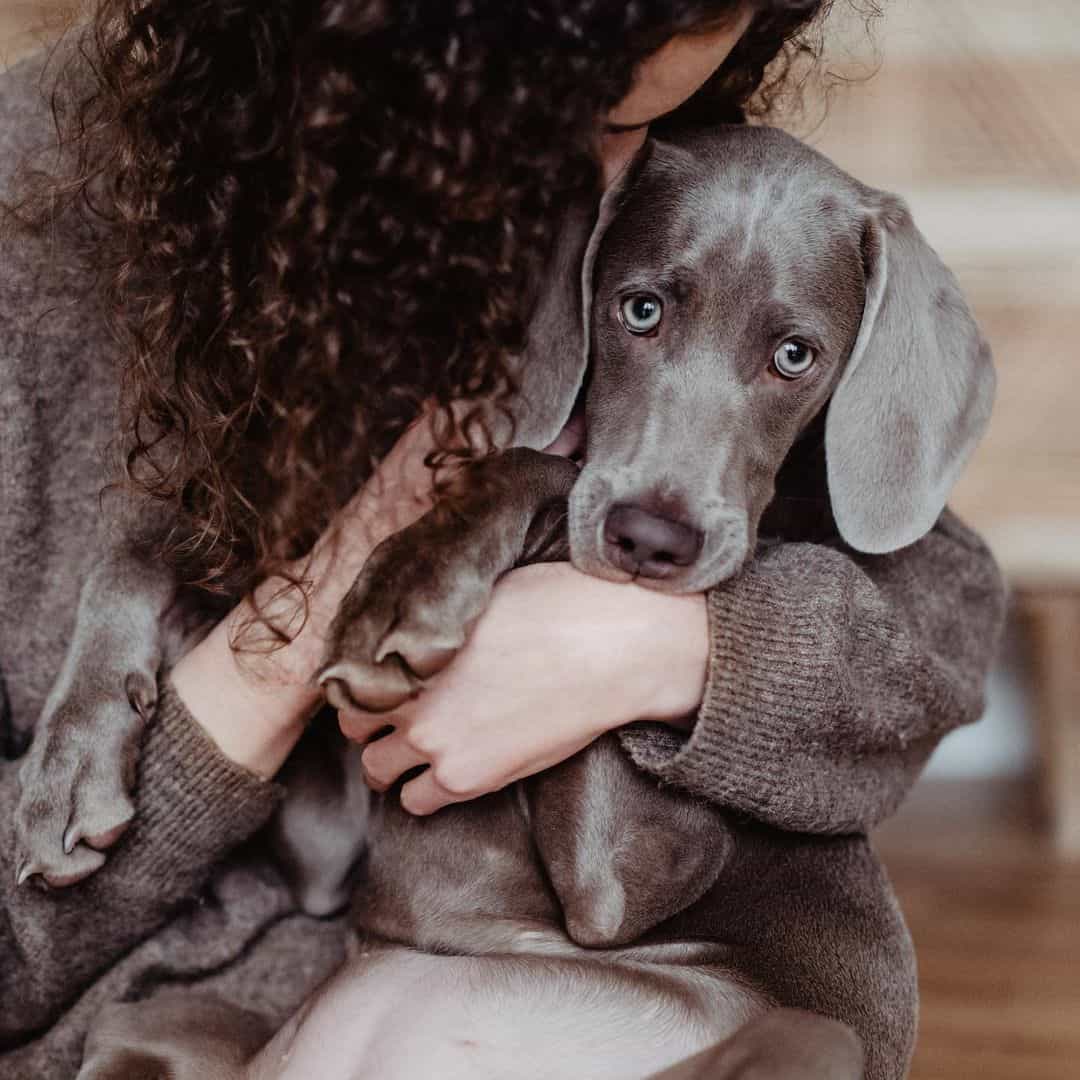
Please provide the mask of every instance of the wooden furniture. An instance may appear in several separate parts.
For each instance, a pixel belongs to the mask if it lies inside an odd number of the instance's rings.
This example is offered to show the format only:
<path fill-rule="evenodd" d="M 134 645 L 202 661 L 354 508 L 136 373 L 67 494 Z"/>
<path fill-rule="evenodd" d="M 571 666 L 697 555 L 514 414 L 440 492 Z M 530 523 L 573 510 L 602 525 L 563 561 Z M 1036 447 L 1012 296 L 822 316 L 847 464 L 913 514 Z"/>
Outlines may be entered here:
<path fill-rule="evenodd" d="M 1038 696 L 1039 739 L 1042 800 L 1057 850 L 1064 855 L 1080 859 L 1080 710 L 1080 586 L 1071 591 L 1057 586 L 1050 589 L 1026 589 L 1018 594 L 1020 612 L 1027 623 Z"/>

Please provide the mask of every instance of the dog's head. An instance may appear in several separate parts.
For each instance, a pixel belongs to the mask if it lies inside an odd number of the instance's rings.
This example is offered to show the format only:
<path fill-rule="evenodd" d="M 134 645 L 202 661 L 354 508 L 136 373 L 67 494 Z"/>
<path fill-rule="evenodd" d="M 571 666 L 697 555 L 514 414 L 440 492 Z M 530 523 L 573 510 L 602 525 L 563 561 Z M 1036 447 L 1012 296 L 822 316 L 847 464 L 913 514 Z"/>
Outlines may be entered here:
<path fill-rule="evenodd" d="M 989 417 L 995 382 L 990 355 L 954 279 L 919 233 L 900 199 L 860 184 L 802 143 L 774 129 L 738 126 L 680 138 L 679 143 L 650 142 L 605 199 L 585 251 L 580 316 L 586 346 L 564 350 L 544 379 L 547 402 L 558 401 L 564 421 L 575 397 L 584 408 L 584 466 L 570 500 L 569 525 L 573 561 L 588 573 L 680 592 L 701 590 L 735 573 L 754 548 L 758 522 L 773 496 L 776 474 L 802 430 L 826 407 L 825 438 L 829 495 L 838 531 L 851 548 L 884 553 L 912 543 L 931 528 Z"/>

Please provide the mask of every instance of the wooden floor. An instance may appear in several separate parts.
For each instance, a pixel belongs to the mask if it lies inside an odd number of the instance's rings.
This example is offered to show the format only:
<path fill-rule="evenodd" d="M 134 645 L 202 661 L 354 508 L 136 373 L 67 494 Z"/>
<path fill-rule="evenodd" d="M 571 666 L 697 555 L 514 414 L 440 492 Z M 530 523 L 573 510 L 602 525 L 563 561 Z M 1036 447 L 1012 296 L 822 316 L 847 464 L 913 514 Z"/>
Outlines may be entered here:
<path fill-rule="evenodd" d="M 878 840 L 912 929 L 919 958 L 922 999 L 921 1033 L 911 1080 L 1080 1080 L 1080 864 L 1058 864 L 1049 850 L 1024 785 L 940 781 L 917 791 L 901 814 L 880 831 Z"/>

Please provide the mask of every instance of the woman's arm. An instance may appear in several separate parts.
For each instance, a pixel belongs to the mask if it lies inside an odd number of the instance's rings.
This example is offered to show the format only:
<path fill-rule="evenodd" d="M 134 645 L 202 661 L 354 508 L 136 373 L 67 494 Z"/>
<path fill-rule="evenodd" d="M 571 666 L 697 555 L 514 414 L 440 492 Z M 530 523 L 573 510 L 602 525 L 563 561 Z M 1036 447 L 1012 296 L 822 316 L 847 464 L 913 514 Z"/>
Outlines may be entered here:
<path fill-rule="evenodd" d="M 431 765 L 402 789 L 403 805 L 418 814 L 482 794 L 562 761 L 607 730 L 623 727 L 622 741 L 639 766 L 702 797 L 785 829 L 830 833 L 865 830 L 893 811 L 944 733 L 977 717 L 1003 617 L 1003 590 L 993 559 L 975 535 L 948 512 L 924 540 L 890 556 L 862 556 L 821 544 L 788 542 L 765 552 L 734 579 L 701 596 L 672 596 L 588 577 L 565 564 L 526 567 L 505 576 L 461 653 L 417 698 L 390 714 L 347 713 L 342 730 L 362 742 L 390 723 L 395 731 L 367 745 L 362 760 L 372 786 L 385 788 L 410 767 Z M 660 723 L 627 725 L 644 718 Z"/>
<path fill-rule="evenodd" d="M 862 556 L 819 544 L 787 543 L 763 553 L 739 577 L 709 592 L 710 651 L 707 683 L 698 717 L 689 737 L 651 724 L 622 731 L 622 741 L 639 766 L 700 796 L 787 830 L 826 833 L 863 832 L 895 810 L 944 734 L 981 716 L 986 675 L 995 654 L 1004 614 L 1004 589 L 995 562 L 983 543 L 949 511 L 926 538 L 903 550 L 886 556 Z"/>
<path fill-rule="evenodd" d="M 415 814 L 429 814 L 447 804 L 474 798 L 564 761 L 605 732 L 642 717 L 676 723 L 697 707 L 703 691 L 708 653 L 708 624 L 704 596 L 671 595 L 610 582 L 582 573 L 567 563 L 546 563 L 515 569 L 501 579 L 461 651 L 444 671 L 428 681 L 422 694 L 389 713 L 341 712 L 341 726 L 346 735 L 362 743 L 389 724 L 396 730 L 368 744 L 361 759 L 370 785 L 382 790 L 415 765 L 431 766 L 402 787 L 401 804 Z"/>
<path fill-rule="evenodd" d="M 251 606 L 243 604 L 160 680 L 157 707 L 141 749 L 134 795 L 136 807 L 133 823 L 101 869 L 84 882 L 51 894 L 28 883 L 17 887 L 11 831 L 18 791 L 17 763 L 0 764 L 0 823 L 7 834 L 0 850 L 0 1050 L 16 1046 L 45 1029 L 99 973 L 161 926 L 180 903 L 195 895 L 216 864 L 267 821 L 284 792 L 269 780 L 294 744 L 320 698 L 309 682 L 321 655 L 323 635 L 338 601 L 374 542 L 423 510 L 426 474 L 414 440 L 427 437 L 413 429 L 343 513 L 340 523 L 348 541 L 336 547 L 328 535 L 306 568 L 316 581 L 311 596 L 311 618 L 293 644 L 265 657 L 245 658 L 230 649 L 230 631 Z M 275 584 L 262 585 L 264 598 L 274 595 Z"/>

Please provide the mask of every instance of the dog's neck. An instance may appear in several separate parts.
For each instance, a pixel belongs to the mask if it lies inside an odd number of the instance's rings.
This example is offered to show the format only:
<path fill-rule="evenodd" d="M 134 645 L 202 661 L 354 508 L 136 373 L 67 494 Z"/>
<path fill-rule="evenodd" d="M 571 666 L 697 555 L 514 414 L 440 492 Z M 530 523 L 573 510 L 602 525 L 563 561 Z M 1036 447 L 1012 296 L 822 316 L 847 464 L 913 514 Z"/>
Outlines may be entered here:
<path fill-rule="evenodd" d="M 777 475 L 774 496 L 763 515 L 759 527 L 759 544 L 769 545 L 783 541 L 800 541 L 828 542 L 840 539 L 828 495 L 825 453 L 825 412 L 824 408 L 805 429 L 788 454 Z"/>

